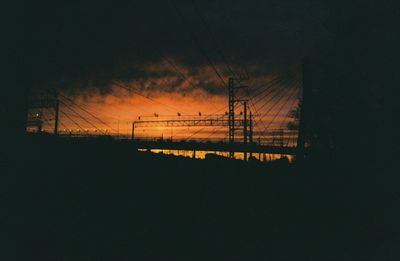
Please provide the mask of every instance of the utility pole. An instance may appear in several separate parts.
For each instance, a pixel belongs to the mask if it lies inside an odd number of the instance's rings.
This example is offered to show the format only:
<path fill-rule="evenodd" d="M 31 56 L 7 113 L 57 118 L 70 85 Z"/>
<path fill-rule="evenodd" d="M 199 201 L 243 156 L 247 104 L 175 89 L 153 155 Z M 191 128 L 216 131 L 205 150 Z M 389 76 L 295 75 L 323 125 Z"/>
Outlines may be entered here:
<path fill-rule="evenodd" d="M 131 138 L 132 142 L 134 142 L 135 134 L 134 132 L 135 128 L 135 122 L 133 122 L 132 125 L 132 131 Z"/>
<path fill-rule="evenodd" d="M 235 86 L 235 81 L 239 83 L 244 80 L 249 80 L 246 78 L 234 78 L 230 77 L 229 79 L 228 86 L 228 103 L 229 111 L 228 115 L 229 119 L 228 118 L 229 134 L 229 144 L 231 149 L 230 150 L 229 154 L 230 158 L 234 158 L 234 151 L 233 149 L 235 141 L 235 114 L 234 110 L 235 102 L 244 102 L 244 100 L 240 100 L 236 99 L 236 91 L 237 89 L 247 87 L 245 86 Z M 247 138 L 247 127 L 246 128 L 246 140 Z M 245 112 L 245 117 L 247 117 L 246 114 Z M 247 121 L 246 120 L 246 124 L 247 126 Z"/>
<path fill-rule="evenodd" d="M 229 111 L 228 115 L 229 119 L 229 144 L 231 148 L 230 152 L 229 153 L 230 158 L 234 158 L 234 153 L 233 149 L 234 143 L 234 134 L 235 130 L 234 117 L 235 94 L 234 78 L 230 77 L 229 79 L 228 86 L 228 96 L 229 94 L 228 103 Z"/>
<path fill-rule="evenodd" d="M 310 71 L 310 63 L 306 57 L 302 62 L 302 101 L 300 111 L 299 128 L 298 132 L 297 145 L 297 151 L 296 160 L 300 161 L 305 158 L 305 153 L 306 141 L 309 137 L 308 133 L 310 129 L 310 113 L 309 106 L 311 95 L 312 95 L 311 90 L 310 74 L 309 69 Z"/>
<path fill-rule="evenodd" d="M 244 116 L 243 121 L 243 132 L 244 140 L 244 144 L 247 144 L 248 133 L 247 130 L 248 132 L 247 111 L 247 101 L 244 101 L 243 104 L 244 108 L 243 112 Z"/>
<path fill-rule="evenodd" d="M 54 130 L 54 135 L 57 136 L 58 134 L 59 118 L 59 104 L 58 93 L 59 92 L 55 91 L 55 98 L 54 96 L 55 102 L 55 108 L 54 106 L 55 111 L 55 115 Z"/>
<path fill-rule="evenodd" d="M 43 121 L 38 114 L 33 114 L 37 116 L 29 115 L 32 110 L 43 109 L 51 109 L 52 112 L 54 112 L 54 121 L 53 134 L 57 137 L 59 130 L 59 108 L 60 104 L 59 103 L 58 94 L 57 90 L 47 90 L 47 91 L 36 93 L 32 93 L 30 98 L 27 100 L 27 105 L 26 128 L 31 127 L 36 127 L 38 132 L 42 132 Z"/>
<path fill-rule="evenodd" d="M 120 115 L 118 115 L 117 128 L 117 137 L 119 137 L 120 132 L 119 131 L 120 119 Z"/>
<path fill-rule="evenodd" d="M 244 101 L 243 104 L 244 108 L 243 113 L 244 113 L 243 124 L 243 141 L 245 148 L 247 144 L 247 139 L 248 135 L 247 130 L 248 130 L 247 125 L 247 101 Z M 244 160 L 247 161 L 247 153 L 245 150 L 244 155 Z"/>
<path fill-rule="evenodd" d="M 250 110 L 249 115 L 249 140 L 250 146 L 252 146 L 253 140 L 253 128 L 252 117 L 252 113 Z M 250 159 L 252 156 L 252 151 L 250 151 Z"/>

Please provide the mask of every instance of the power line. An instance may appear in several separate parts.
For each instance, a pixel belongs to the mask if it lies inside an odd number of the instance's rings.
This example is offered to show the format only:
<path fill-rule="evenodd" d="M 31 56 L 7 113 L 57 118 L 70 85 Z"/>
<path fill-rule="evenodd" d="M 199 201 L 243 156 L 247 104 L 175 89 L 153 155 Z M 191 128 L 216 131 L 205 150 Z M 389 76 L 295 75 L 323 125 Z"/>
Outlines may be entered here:
<path fill-rule="evenodd" d="M 264 84 L 262 84 L 256 88 L 257 89 L 252 90 L 253 95 L 252 95 L 253 97 L 252 98 L 256 97 L 261 94 L 254 94 L 255 93 L 261 89 L 267 86 L 268 87 L 273 83 L 279 80 L 280 78 L 279 76 L 275 76 L 275 77 L 266 83 Z M 261 93 L 264 91 L 262 89 Z"/>
<path fill-rule="evenodd" d="M 274 93 L 274 95 L 270 96 L 268 100 L 265 102 L 264 102 L 262 106 L 258 108 L 258 111 L 260 111 L 267 105 L 272 101 L 278 97 L 281 97 L 285 96 L 281 94 L 284 94 L 286 90 L 286 88 L 285 87 L 279 86 L 281 88 L 275 88 L 270 94 Z M 258 102 L 256 101 L 254 105 L 256 105 L 260 100 Z"/>
<path fill-rule="evenodd" d="M 194 133 L 192 134 L 187 138 L 185 139 L 187 140 L 194 136 L 205 129 L 206 128 L 209 126 L 205 126 L 203 127 Z M 229 106 L 225 106 L 215 112 L 211 114 L 215 114 L 223 110 L 224 109 L 225 109 Z M 216 119 L 218 120 L 224 117 L 225 115 L 226 117 L 225 113 L 224 115 L 222 115 L 218 118 Z M 236 106 L 238 103 L 235 104 L 235 105 Z"/>
<path fill-rule="evenodd" d="M 169 64 L 178 75 L 184 80 L 188 82 L 189 82 L 189 83 L 194 90 L 195 88 L 195 87 L 193 83 L 178 69 L 172 61 L 165 57 L 162 58 L 162 59 Z"/>
<path fill-rule="evenodd" d="M 96 119 L 104 125 L 106 126 L 115 132 L 117 131 L 112 128 L 112 127 L 96 116 L 81 106 L 71 99 L 62 94 L 60 94 L 60 96 L 67 100 L 85 112 L 91 116 Z"/>
<path fill-rule="evenodd" d="M 72 122 L 76 125 L 79 126 L 77 127 L 83 131 L 84 131 L 84 128 L 83 128 L 74 120 L 66 113 L 61 110 L 59 110 L 61 114 L 62 114 L 66 117 Z"/>
<path fill-rule="evenodd" d="M 270 111 L 277 105 L 281 102 L 284 97 L 288 97 L 284 94 L 280 96 L 272 105 L 268 110 L 268 111 L 260 116 L 260 121 L 262 124 L 264 128 L 264 129 L 259 132 L 264 133 L 265 133 L 265 130 L 270 126 L 265 126 L 264 121 L 263 123 L 263 118 L 267 116 Z"/>
<path fill-rule="evenodd" d="M 68 105 L 62 101 L 60 100 L 61 103 L 68 109 L 77 115 L 83 120 L 93 127 L 94 128 L 100 132 L 104 134 L 107 134 L 102 131 L 96 126 L 91 122 L 77 112 Z"/>
<path fill-rule="evenodd" d="M 271 112 L 273 108 L 281 102 L 283 98 L 288 97 L 289 93 L 290 93 L 290 90 L 287 90 L 285 93 L 281 92 L 282 96 L 281 94 L 274 104 L 270 107 L 269 108 L 263 115 L 266 116 Z M 277 97 L 273 97 L 272 100 L 276 98 Z M 288 95 L 284 95 L 287 94 L 288 94 Z"/>
<path fill-rule="evenodd" d="M 290 74 L 286 76 L 286 77 L 282 75 L 280 76 L 276 76 L 266 83 L 255 89 L 253 92 L 256 92 L 261 89 L 267 86 L 267 87 L 271 87 L 277 84 L 282 84 L 286 82 L 290 79 L 292 78 L 293 74 Z M 259 92 L 255 94 L 253 94 L 253 99 L 254 99 L 263 93 L 269 88 L 262 90 Z"/>
<path fill-rule="evenodd" d="M 155 103 L 157 103 L 164 106 L 171 111 L 172 111 L 175 113 L 180 111 L 178 109 L 171 106 L 158 101 L 150 97 L 146 96 L 135 90 L 131 88 L 117 82 L 118 81 L 113 81 L 113 83 L 119 87 L 135 94 L 151 101 Z"/>
<path fill-rule="evenodd" d="M 215 127 L 211 133 L 207 136 L 203 138 L 199 139 L 203 141 L 204 140 L 206 140 L 215 134 L 219 131 L 222 130 L 220 129 L 225 127 L 219 126 L 217 127 Z M 225 136 L 227 135 L 226 133 Z"/>
<path fill-rule="evenodd" d="M 72 131 L 67 127 L 65 126 L 67 125 L 65 125 L 61 122 L 59 122 L 62 127 L 68 131 Z"/>
<path fill-rule="evenodd" d="M 266 92 L 264 96 L 257 99 L 252 98 L 251 100 L 254 101 L 254 106 L 261 102 L 266 98 L 272 94 L 273 94 L 283 89 L 278 87 L 283 87 L 280 85 L 275 84 L 270 86 L 266 89 Z"/>
<path fill-rule="evenodd" d="M 272 123 L 280 113 L 283 108 L 287 103 L 290 99 L 291 98 L 298 92 L 298 89 L 294 89 L 291 94 L 287 97 L 287 99 L 283 104 L 282 102 L 282 106 L 279 109 L 277 113 L 275 115 L 270 121 L 265 130 L 266 131 Z"/>
<path fill-rule="evenodd" d="M 260 95 L 264 93 L 265 93 L 261 98 L 257 98 L 259 99 L 253 104 L 256 104 L 260 102 L 269 95 L 279 89 L 278 87 L 283 87 L 281 86 L 289 84 L 293 81 L 292 80 L 280 78 L 275 81 L 272 82 L 266 89 L 262 90 L 251 98 L 254 100 Z"/>
<path fill-rule="evenodd" d="M 231 68 L 228 63 L 226 57 L 223 52 L 222 49 L 218 43 L 214 34 L 213 34 L 211 29 L 206 20 L 204 16 L 201 12 L 198 6 L 195 1 L 196 0 L 193 0 L 191 1 L 193 5 L 197 15 L 198 15 L 203 25 L 213 40 L 215 44 L 217 52 L 218 52 L 222 59 L 227 69 L 232 75 L 233 76 L 238 76 Z"/>
<path fill-rule="evenodd" d="M 290 117 L 289 116 L 294 106 L 298 100 L 299 99 L 294 99 L 291 105 L 290 106 L 288 111 L 286 115 L 285 116 L 286 119 Z M 283 128 L 283 125 L 287 122 L 283 121 L 280 126 L 280 128 Z M 298 91 L 299 93 L 299 90 Z"/>
<path fill-rule="evenodd" d="M 256 125 L 257 127 L 260 122 L 263 126 L 264 127 L 265 127 L 261 117 L 260 118 L 259 120 L 255 120 L 255 118 L 253 115 L 253 119 L 252 119 L 255 124 L 253 124 L 253 129 Z M 252 100 L 250 100 L 250 107 L 251 105 L 256 113 L 256 114 L 260 114 L 259 113 L 257 109 L 254 105 Z"/>
<path fill-rule="evenodd" d="M 68 130 L 69 131 L 71 130 L 59 120 L 58 122 L 63 128 Z M 54 112 L 48 108 L 45 108 L 48 112 L 50 115 L 54 114 Z"/>
<path fill-rule="evenodd" d="M 206 51 L 202 47 L 199 40 L 194 33 L 190 33 L 194 41 L 194 42 L 199 50 L 200 53 L 204 56 L 207 61 L 211 66 L 213 70 L 216 74 L 223 84 L 223 86 L 227 86 L 225 81 L 221 75 L 216 68 L 214 64 L 208 55 Z M 170 0 L 170 2 L 182 20 L 184 24 L 189 24 L 189 22 L 182 13 L 179 9 L 174 1 L 175 0 Z"/>
<path fill-rule="evenodd" d="M 283 125 L 288 123 L 285 121 L 285 119 L 288 119 L 290 113 L 294 106 L 294 105 L 298 99 L 299 98 L 295 98 L 289 107 L 289 108 L 286 114 L 285 114 L 284 121 L 283 119 L 278 129 L 279 130 L 283 130 Z M 299 89 L 296 89 L 298 90 L 294 92 L 292 96 L 297 96 L 299 93 Z M 292 137 L 290 137 L 295 135 L 291 135 L 288 139 L 286 143 L 286 145 L 288 145 Z M 290 98 L 286 101 L 288 102 L 290 99 Z M 265 127 L 267 128 L 270 126 Z M 282 106 L 281 109 L 283 108 Z M 279 113 L 278 111 L 278 113 L 277 116 Z"/>

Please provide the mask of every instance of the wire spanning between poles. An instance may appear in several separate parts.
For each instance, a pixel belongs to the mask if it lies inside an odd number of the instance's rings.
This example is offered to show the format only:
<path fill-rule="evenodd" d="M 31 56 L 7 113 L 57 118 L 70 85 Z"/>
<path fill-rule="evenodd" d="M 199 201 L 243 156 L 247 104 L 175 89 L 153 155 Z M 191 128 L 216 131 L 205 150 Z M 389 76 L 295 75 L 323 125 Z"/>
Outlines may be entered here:
<path fill-rule="evenodd" d="M 194 136 L 202 131 L 207 127 L 209 126 L 205 126 L 201 128 L 200 129 L 193 133 L 187 138 L 184 140 L 188 140 Z M 216 111 L 211 114 L 212 115 L 217 113 L 227 108 L 227 106 L 225 106 Z M 218 120 L 224 117 L 225 116 L 227 115 L 222 115 L 216 119 Z"/>
<path fill-rule="evenodd" d="M 256 121 L 254 116 L 253 120 L 254 124 L 253 123 L 253 128 L 254 128 L 258 127 L 259 131 L 259 132 L 263 132 L 264 129 L 266 129 L 266 126 L 263 120 L 263 118 L 265 115 L 264 113 L 264 115 L 260 113 L 259 112 L 252 102 L 250 99 L 250 104 L 254 109 L 256 113 L 256 115 L 259 115 L 258 119 Z M 282 97 L 284 97 L 283 95 Z"/>
<path fill-rule="evenodd" d="M 202 55 L 203 55 L 214 71 L 223 84 L 223 86 L 227 86 L 226 82 L 216 68 L 210 57 L 209 57 L 207 53 L 201 45 L 199 40 L 195 34 L 193 33 L 189 34 L 191 35 L 194 41 L 194 42 Z M 179 9 L 174 1 L 175 0 L 170 0 L 171 5 L 172 5 L 182 20 L 184 24 L 189 24 L 189 22 L 182 13 Z"/>
<path fill-rule="evenodd" d="M 294 148 L 296 144 L 297 146 L 296 139 L 297 138 L 296 135 L 292 135 L 292 138 L 290 139 L 288 139 L 288 141 L 286 145 L 289 146 L 290 142 L 291 140 Z"/>
<path fill-rule="evenodd" d="M 84 130 L 84 128 L 79 125 L 81 124 L 79 124 L 68 115 L 68 114 L 61 110 L 59 110 L 61 114 L 62 114 L 66 117 L 77 126 L 78 126 L 78 128 L 82 130 L 83 132 Z"/>
<path fill-rule="evenodd" d="M 195 88 L 195 87 L 193 83 L 179 70 L 171 60 L 165 57 L 161 58 L 174 69 L 173 70 L 183 79 L 183 80 L 188 82 L 191 86 L 194 90 Z"/>
<path fill-rule="evenodd" d="M 60 94 L 60 96 L 67 100 L 79 108 L 83 111 L 85 112 L 97 120 L 101 123 L 106 126 L 111 130 L 115 132 L 117 132 L 118 131 L 112 128 L 112 127 L 96 116 L 89 111 L 84 108 L 68 97 L 62 94 Z"/>
<path fill-rule="evenodd" d="M 274 94 L 274 95 L 278 92 L 282 90 L 283 82 L 284 81 L 281 81 L 273 84 L 272 84 L 264 90 L 265 94 L 261 97 L 257 99 L 255 98 L 259 95 L 254 96 L 250 99 L 255 102 L 253 102 L 254 106 L 255 106 L 259 103 L 266 100 L 263 100 L 272 94 Z M 260 92 L 259 94 L 261 94 Z M 270 96 L 269 98 L 271 98 Z"/>
<path fill-rule="evenodd" d="M 207 127 L 209 126 L 205 126 L 201 128 L 200 129 L 193 133 L 188 137 L 185 139 L 187 141 L 194 136 L 202 131 Z M 217 117 L 217 120 L 223 119 L 222 118 L 226 115 L 222 115 L 219 117 Z"/>
<path fill-rule="evenodd" d="M 294 106 L 296 103 L 297 101 L 298 103 L 298 98 L 294 99 L 293 100 L 293 101 L 288 110 L 288 111 L 285 116 L 285 119 L 288 119 L 292 110 L 293 110 Z M 289 134 L 292 135 L 287 139 L 286 146 L 288 146 L 291 140 L 294 136 L 297 136 L 292 134 L 294 133 Z M 279 127 L 279 128 L 281 131 L 286 123 L 287 126 L 288 122 L 288 121 L 282 121 L 282 122 Z M 299 91 L 298 91 L 296 96 L 298 95 Z"/>
<path fill-rule="evenodd" d="M 267 91 L 269 91 L 263 98 L 274 92 L 274 91 L 278 89 L 275 88 L 276 86 L 282 79 L 277 76 L 276 76 L 266 84 L 260 86 L 254 91 L 257 91 L 266 86 L 268 86 L 266 89 L 262 90 L 249 99 L 250 103 L 251 108 L 252 106 L 256 114 L 259 114 L 259 112 L 256 107 L 253 101 L 255 98 L 256 97 L 263 93 Z M 258 126 L 259 124 L 257 123 L 260 123 L 265 127 L 263 122 L 260 117 L 260 119 L 259 120 L 255 120 L 254 123 L 255 123 L 254 126 Z M 261 101 L 262 99 L 258 100 Z"/>
<path fill-rule="evenodd" d="M 90 125 L 95 129 L 104 134 L 107 134 L 104 132 L 100 130 L 102 129 L 100 129 L 95 125 L 80 114 L 75 110 L 70 107 L 69 105 L 64 102 L 60 100 L 60 104 L 61 103 L 68 109 L 74 113 L 80 118 L 86 122 Z"/>
<path fill-rule="evenodd" d="M 289 118 L 290 114 L 293 109 L 293 108 L 296 103 L 297 101 L 298 103 L 298 97 L 297 99 L 293 99 L 293 101 L 289 108 L 289 109 L 286 115 L 285 116 L 286 119 Z M 282 129 L 284 124 L 287 122 L 283 121 L 280 126 L 279 128 Z M 300 91 L 298 89 L 297 91 L 297 95 L 298 95 Z"/>
<path fill-rule="evenodd" d="M 217 126 L 219 127 L 215 127 L 211 133 L 207 136 L 203 138 L 199 139 L 202 141 L 206 140 L 215 134 L 223 128 L 225 127 L 222 126 Z M 227 135 L 226 133 L 225 136 Z"/>
<path fill-rule="evenodd" d="M 298 91 L 298 90 L 296 87 L 287 98 L 285 102 L 283 103 L 282 104 L 278 111 L 271 120 L 267 126 L 265 130 L 266 132 L 267 130 L 272 123 L 273 123 L 276 118 L 280 113 L 283 108 L 289 101 Z"/>
<path fill-rule="evenodd" d="M 268 115 L 277 105 L 281 103 L 281 102 L 286 96 L 287 98 L 289 94 L 290 96 L 290 90 L 286 92 L 285 92 L 282 94 L 280 96 L 272 105 L 263 115 L 263 117 L 269 116 Z"/>
<path fill-rule="evenodd" d="M 222 49 L 218 43 L 215 36 L 212 31 L 204 16 L 201 12 L 195 0 L 191 0 L 192 3 L 194 7 L 194 9 L 196 13 L 199 17 L 203 25 L 213 41 L 216 47 L 216 49 L 218 53 L 221 57 L 228 71 L 235 77 L 242 78 L 237 73 L 233 71 L 229 65 L 229 64 L 226 57 L 223 52 Z"/>
<path fill-rule="evenodd" d="M 278 101 L 284 96 L 286 92 L 286 88 L 281 86 L 277 87 L 272 93 L 274 93 L 274 94 L 270 96 L 268 100 L 261 106 L 258 109 L 258 111 L 260 111 L 266 106 L 270 104 L 270 102 L 272 102 L 278 98 Z M 264 113 L 264 115 L 266 114 L 270 111 L 270 108 L 267 112 L 267 113 Z M 254 105 L 258 103 L 256 101 L 256 103 Z"/>
<path fill-rule="evenodd" d="M 45 115 L 43 112 L 41 116 L 43 119 L 43 120 L 46 124 L 46 126 L 51 125 L 51 119 L 52 121 L 51 116 L 49 117 L 45 116 Z M 44 127 L 43 128 L 44 130 Z"/>
<path fill-rule="evenodd" d="M 158 101 L 150 97 L 146 96 L 142 94 L 138 91 L 124 85 L 116 81 L 113 81 L 113 83 L 119 87 L 135 94 L 149 100 L 153 102 L 161 105 L 166 107 L 166 109 L 170 109 L 169 110 L 174 112 L 175 113 L 179 112 L 180 111 L 176 108 Z"/>
<path fill-rule="evenodd" d="M 284 90 L 284 87 L 282 86 L 288 85 L 287 83 L 291 84 L 291 81 L 283 79 L 280 80 L 270 85 L 268 89 L 267 87 L 263 92 L 267 92 L 263 95 L 263 97 L 256 99 L 258 100 L 253 99 L 262 93 L 260 93 L 254 96 L 253 96 L 252 100 L 255 100 L 254 105 L 254 106 L 265 99 L 267 97 L 274 93 L 276 93 L 273 95 L 276 95 L 283 90 Z M 271 101 L 271 96 L 270 99 L 261 107 L 263 107 L 268 103 Z M 259 108 L 260 110 L 262 109 L 260 108 Z"/>
<path fill-rule="evenodd" d="M 162 58 L 167 64 L 171 66 L 171 67 L 183 80 L 188 82 L 194 91 L 196 88 L 190 79 L 183 74 L 176 66 L 171 60 L 165 57 L 162 57 Z M 212 106 L 215 108 L 216 107 L 212 102 Z"/>
<path fill-rule="evenodd" d="M 261 94 L 267 90 L 271 87 L 271 84 L 273 84 L 281 79 L 279 76 L 275 76 L 275 77 L 266 83 L 261 84 L 253 90 L 250 91 L 253 93 L 251 98 L 254 99 Z M 263 90 L 261 89 L 265 87 L 267 87 L 267 88 Z M 257 91 L 262 90 L 259 92 Z"/>
<path fill-rule="evenodd" d="M 265 129 L 265 127 L 264 123 L 261 119 L 261 116 L 259 120 L 255 120 L 256 117 L 253 114 L 253 119 L 252 119 L 254 123 L 253 126 L 254 128 L 256 124 L 258 127 L 258 123 L 261 123 Z M 254 105 L 252 101 L 253 100 L 249 100 L 250 102 L 250 106 L 253 107 L 254 110 L 257 116 L 259 113 L 257 109 Z"/>
<path fill-rule="evenodd" d="M 60 120 L 59 119 L 58 124 L 59 124 L 65 129 L 69 131 L 71 131 L 68 127 L 67 128 L 65 124 L 62 124 L 64 123 Z M 45 108 L 50 115 L 54 113 L 53 111 L 48 108 Z M 60 113 L 60 110 L 59 111 Z"/>
<path fill-rule="evenodd" d="M 264 103 L 262 107 L 265 107 L 265 105 L 272 101 L 277 97 L 279 97 L 272 105 L 267 111 L 266 113 L 260 114 L 259 120 L 255 123 L 260 127 L 262 127 L 262 129 L 260 131 L 260 133 L 265 133 L 265 131 L 267 128 L 263 120 L 264 117 L 267 116 L 270 111 L 281 102 L 283 98 L 287 97 L 287 91 L 284 90 L 287 88 L 282 88 L 281 86 L 281 89 L 277 91 L 275 89 L 276 93 L 265 103 Z M 258 115 L 259 111 L 255 106 L 253 105 Z M 263 126 L 261 126 L 257 123 L 259 123 Z"/>
<path fill-rule="evenodd" d="M 66 126 L 66 125 L 61 122 L 59 122 L 62 127 L 66 130 L 70 132 L 71 130 L 67 127 Z"/>
<path fill-rule="evenodd" d="M 265 84 L 264 84 L 257 88 L 256 89 L 255 91 L 257 91 L 261 89 L 262 90 L 255 94 L 253 94 L 251 98 L 254 100 L 259 96 L 269 90 L 273 89 L 273 87 L 279 85 L 277 86 L 282 85 L 286 83 L 290 80 L 293 75 L 294 74 L 290 74 L 285 77 L 283 76 L 277 76 Z M 267 96 L 269 94 L 265 94 L 261 99 L 261 100 Z M 264 87 L 268 87 L 264 89 L 262 89 Z"/>

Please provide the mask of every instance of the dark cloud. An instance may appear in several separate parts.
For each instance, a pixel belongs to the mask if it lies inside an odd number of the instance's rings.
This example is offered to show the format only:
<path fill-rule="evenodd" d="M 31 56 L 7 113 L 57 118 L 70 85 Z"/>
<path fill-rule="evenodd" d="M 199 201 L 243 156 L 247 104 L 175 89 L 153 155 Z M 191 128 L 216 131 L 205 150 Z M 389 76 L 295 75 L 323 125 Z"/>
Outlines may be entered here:
<path fill-rule="evenodd" d="M 37 83 L 43 86 L 56 83 L 63 86 L 82 88 L 87 88 L 88 82 L 100 88 L 106 88 L 113 79 L 127 81 L 140 78 L 145 79 L 154 76 L 154 72 L 150 73 L 143 69 L 145 64 L 162 63 L 161 57 L 172 57 L 177 63 L 190 69 L 191 76 L 199 72 L 198 68 L 209 64 L 208 58 L 214 62 L 224 76 L 228 74 L 219 50 L 220 48 L 233 69 L 238 70 L 244 67 L 253 69 L 249 73 L 254 77 L 279 70 L 288 70 L 310 51 L 320 34 L 318 24 L 325 10 L 319 2 L 310 0 L 226 1 L 201 1 L 197 0 L 181 1 L 50 1 L 30 2 L 26 1 L 13 7 L 22 15 L 14 19 L 20 23 L 20 35 L 18 39 L 21 43 L 19 55 Z M 201 20 L 199 13 L 203 16 L 211 30 L 207 30 Z"/>

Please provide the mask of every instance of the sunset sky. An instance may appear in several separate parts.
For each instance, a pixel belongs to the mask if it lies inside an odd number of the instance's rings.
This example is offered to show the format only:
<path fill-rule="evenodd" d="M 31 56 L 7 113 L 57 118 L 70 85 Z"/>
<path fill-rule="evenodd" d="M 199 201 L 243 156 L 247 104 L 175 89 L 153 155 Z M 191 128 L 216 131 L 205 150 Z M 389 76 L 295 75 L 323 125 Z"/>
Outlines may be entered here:
<path fill-rule="evenodd" d="M 115 82 L 105 94 L 95 88 L 70 95 L 60 92 L 60 133 L 99 133 L 104 132 L 108 134 L 126 136 L 131 134 L 133 121 L 150 121 L 157 120 L 201 118 L 206 119 L 210 117 L 227 119 L 226 112 L 228 111 L 227 88 L 214 83 L 216 88 L 212 93 L 201 87 L 202 81 L 195 77 L 187 78 L 183 81 L 180 75 L 172 75 L 151 78 L 147 80 L 134 80 L 127 82 Z M 265 84 L 256 85 L 254 80 L 245 81 L 248 87 L 237 92 L 237 97 L 243 99 L 249 99 L 248 106 L 254 117 L 254 124 L 255 138 L 260 132 L 264 132 L 267 125 L 269 131 L 280 128 L 286 128 L 287 123 L 294 120 L 289 115 L 290 111 L 297 108 L 301 92 L 301 82 L 294 77 L 288 80 L 274 76 L 267 76 L 256 80 Z M 167 127 L 163 126 L 142 128 L 136 124 L 135 136 L 141 138 L 148 138 L 201 139 L 210 139 L 219 140 L 227 138 L 227 127 Z M 48 110 L 38 112 L 45 121 L 44 130 L 49 132 L 53 131 L 54 115 Z M 235 111 L 237 120 L 242 120 L 243 105 L 238 103 Z M 168 68 L 161 66 L 152 66 L 149 70 L 168 71 Z M 204 74 L 209 74 L 210 81 L 215 80 L 212 73 L 208 72 L 206 67 Z M 237 131 L 237 137 L 242 137 L 241 131 Z M 179 70 L 185 72 L 184 67 Z"/>
<path fill-rule="evenodd" d="M 245 82 L 249 89 L 238 93 L 238 99 L 250 98 L 255 104 L 251 110 L 261 123 L 255 129 L 264 130 L 270 119 L 275 118 L 269 128 L 278 128 L 290 110 L 295 107 L 300 96 L 301 74 L 301 59 L 312 51 L 315 46 L 324 36 L 323 20 L 325 9 L 318 1 L 306 0 L 298 1 L 290 0 L 246 1 L 245 6 L 243 1 L 193 1 L 169 1 L 133 2 L 123 1 L 111 4 L 100 1 L 76 2 L 49 2 L 26 8 L 26 12 L 36 10 L 31 13 L 35 30 L 24 35 L 26 42 L 34 38 L 31 55 L 38 81 L 35 85 L 35 90 L 55 89 L 104 121 L 100 122 L 86 115 L 87 119 L 100 129 L 110 131 L 110 127 L 123 135 L 131 134 L 131 121 L 141 117 L 157 114 L 161 117 L 177 116 L 178 111 L 181 115 L 224 114 L 227 110 L 227 79 L 233 75 L 248 75 L 250 79 Z M 65 116 L 66 113 L 83 128 L 93 132 L 95 128 L 67 108 L 71 107 L 77 112 L 79 108 L 65 100 L 68 106 L 61 104 L 60 129 L 79 130 L 78 126 Z M 159 129 L 142 135 L 171 136 L 171 130 Z M 190 136 L 194 130 L 175 130 L 174 136 Z M 269 96 L 260 95 L 254 98 L 259 92 L 269 88 L 277 88 Z M 204 131 L 215 131 L 220 138 L 224 138 L 226 131 L 221 127 L 221 131 L 212 129 Z M 277 79 L 277 87 L 267 83 Z M 244 110 L 238 106 L 237 113 Z M 48 120 L 53 118 L 48 114 Z"/>

